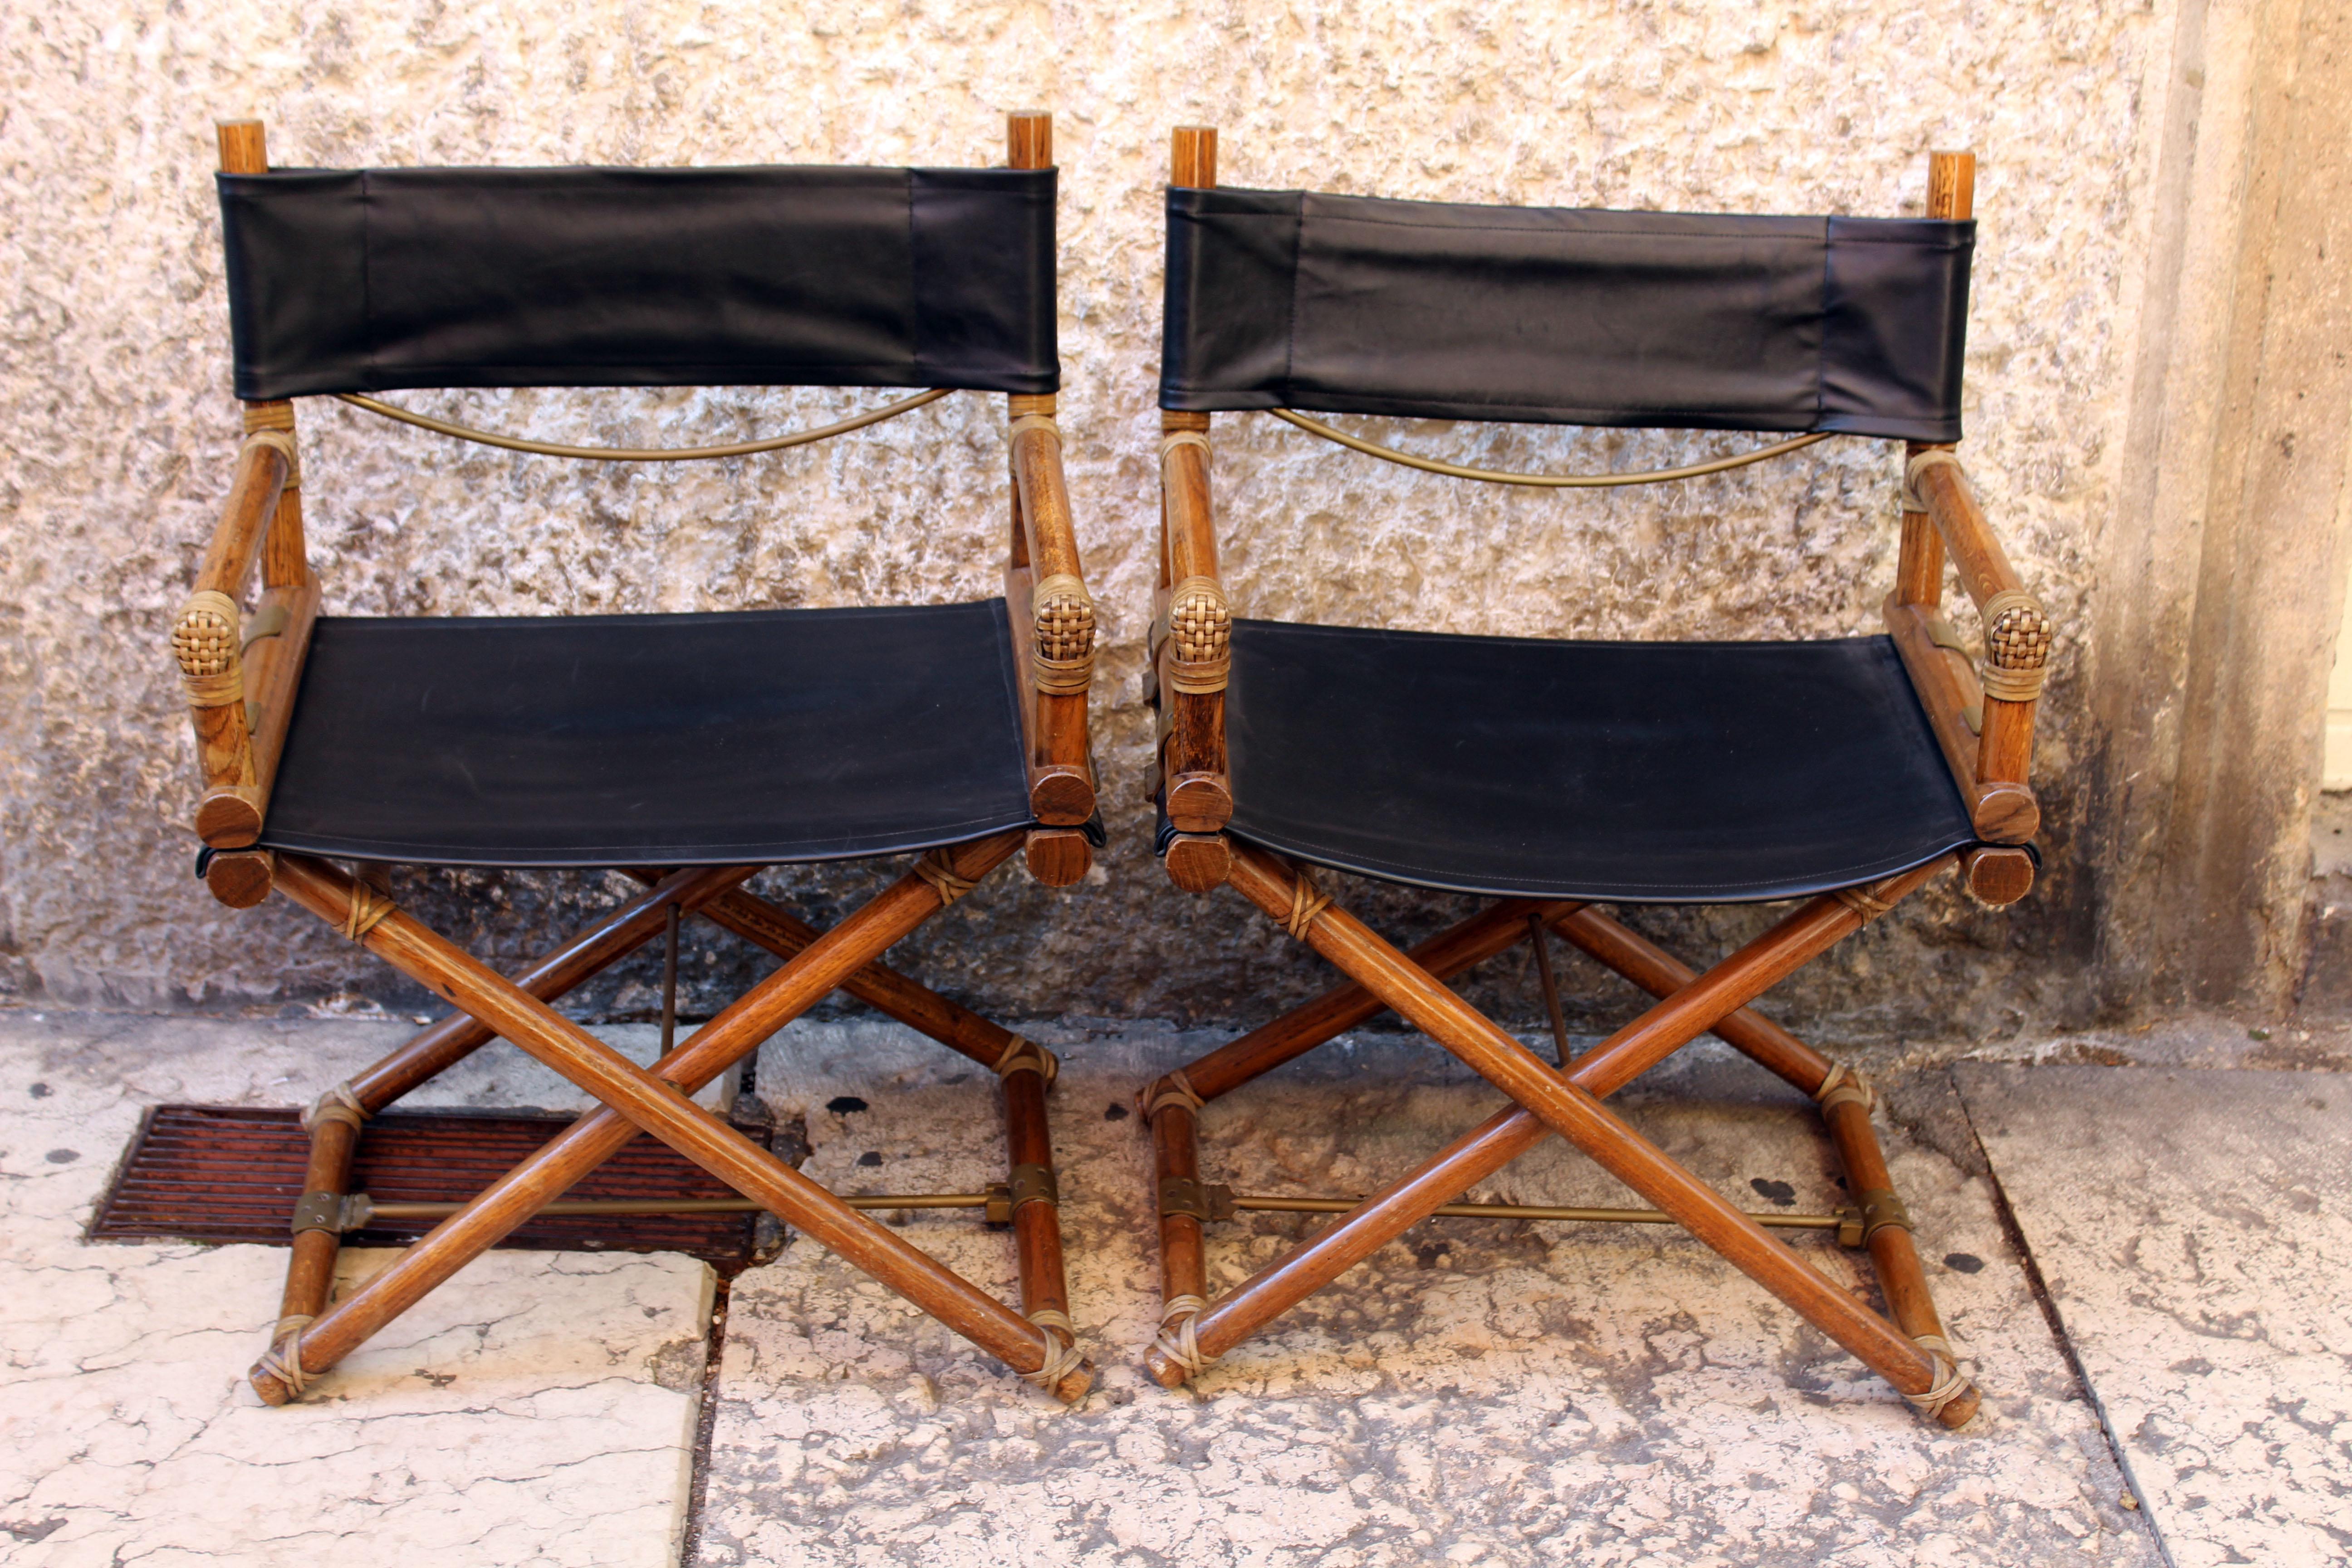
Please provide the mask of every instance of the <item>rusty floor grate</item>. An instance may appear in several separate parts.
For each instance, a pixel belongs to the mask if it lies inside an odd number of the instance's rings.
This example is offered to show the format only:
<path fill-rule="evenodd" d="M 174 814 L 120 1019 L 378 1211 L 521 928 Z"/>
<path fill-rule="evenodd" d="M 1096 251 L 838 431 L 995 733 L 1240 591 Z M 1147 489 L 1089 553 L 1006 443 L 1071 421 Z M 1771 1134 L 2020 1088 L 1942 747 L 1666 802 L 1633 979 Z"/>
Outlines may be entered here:
<path fill-rule="evenodd" d="M 88 1232 L 90 1240 L 172 1239 L 289 1245 L 289 1218 L 301 1190 L 309 1143 L 295 1110 L 169 1105 L 149 1111 Z M 370 1120 L 360 1141 L 352 1186 L 377 1200 L 467 1201 L 570 1125 L 572 1118 L 549 1115 L 390 1111 Z M 522 1226 L 499 1245 L 509 1248 L 684 1251 L 730 1273 L 751 1258 L 753 1215 L 706 1215 L 543 1217 Z M 733 1191 L 660 1143 L 640 1137 L 565 1194 L 572 1198 L 732 1198 Z M 379 1218 L 343 1237 L 346 1246 L 401 1245 L 425 1233 L 434 1221 Z"/>

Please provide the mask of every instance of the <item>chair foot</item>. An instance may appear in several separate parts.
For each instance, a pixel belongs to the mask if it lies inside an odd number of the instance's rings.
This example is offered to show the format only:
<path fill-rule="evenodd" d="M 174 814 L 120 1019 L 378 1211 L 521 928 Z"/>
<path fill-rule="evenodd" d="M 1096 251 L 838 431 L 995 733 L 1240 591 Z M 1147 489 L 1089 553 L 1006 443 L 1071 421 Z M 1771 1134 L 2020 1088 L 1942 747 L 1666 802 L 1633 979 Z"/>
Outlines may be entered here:
<path fill-rule="evenodd" d="M 1146 1352 L 1143 1363 L 1148 1373 L 1163 1388 L 1174 1390 L 1183 1386 L 1192 1374 L 1171 1355 L 1156 1345 Z"/>
<path fill-rule="evenodd" d="M 1076 1405 L 1091 1389 L 1094 1383 L 1095 1367 L 1091 1360 L 1084 1360 L 1077 1368 L 1065 1376 L 1052 1391 L 1054 1396 L 1065 1405 Z"/>
<path fill-rule="evenodd" d="M 1958 1430 L 1965 1428 L 1979 1411 L 1981 1400 L 1980 1391 L 1970 1382 L 1935 1413 L 1934 1418 L 1947 1429 Z"/>

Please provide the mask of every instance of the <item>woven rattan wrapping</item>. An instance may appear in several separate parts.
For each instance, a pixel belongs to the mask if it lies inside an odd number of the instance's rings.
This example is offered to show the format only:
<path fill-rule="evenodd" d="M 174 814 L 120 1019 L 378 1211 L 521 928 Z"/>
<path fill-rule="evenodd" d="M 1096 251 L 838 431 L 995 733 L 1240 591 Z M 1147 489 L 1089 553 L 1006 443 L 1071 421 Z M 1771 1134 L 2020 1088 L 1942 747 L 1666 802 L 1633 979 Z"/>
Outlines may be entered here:
<path fill-rule="evenodd" d="M 1166 636 L 1174 640 L 1174 658 L 1170 682 L 1176 691 L 1202 694 L 1224 690 L 1230 675 L 1232 616 L 1223 588 L 1214 578 L 1192 575 L 1176 584 L 1169 603 Z"/>
<path fill-rule="evenodd" d="M 1050 694 L 1083 693 L 1091 680 L 1097 619 L 1093 604 L 1080 578 L 1067 574 L 1054 574 L 1038 582 L 1033 599 L 1035 657 L 1034 677 L 1037 690 Z"/>
<path fill-rule="evenodd" d="M 285 459 L 288 471 L 282 488 L 289 490 L 300 489 L 301 480 L 299 450 L 289 426 L 286 428 L 266 427 L 248 432 L 245 443 L 246 447 L 263 446 L 278 451 Z"/>
<path fill-rule="evenodd" d="M 241 663 L 241 623 L 237 605 L 225 594 L 209 590 L 192 594 L 175 621 L 170 637 L 173 654 L 181 670 L 185 695 L 192 707 L 207 708 L 242 705 L 245 697 Z"/>
<path fill-rule="evenodd" d="M 2045 668 L 2054 640 L 2054 626 L 2044 610 L 2032 595 L 2017 589 L 1996 594 L 1984 606 L 1985 656 L 1980 675 L 1985 695 L 2000 700 L 2032 701 L 2040 696 Z"/>

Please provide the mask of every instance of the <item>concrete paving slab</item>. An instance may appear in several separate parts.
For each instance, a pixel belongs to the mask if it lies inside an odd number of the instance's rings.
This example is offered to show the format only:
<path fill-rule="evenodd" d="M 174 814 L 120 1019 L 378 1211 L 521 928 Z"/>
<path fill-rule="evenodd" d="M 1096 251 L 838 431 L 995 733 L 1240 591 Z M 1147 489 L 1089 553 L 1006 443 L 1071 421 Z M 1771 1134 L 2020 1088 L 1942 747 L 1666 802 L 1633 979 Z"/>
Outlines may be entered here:
<path fill-rule="evenodd" d="M 676 1256 L 493 1253 L 378 1337 L 294 1407 L 264 1408 L 242 1380 L 275 1315 L 286 1252 L 261 1247 L 84 1245 L 81 1231 L 144 1107 L 159 1101 L 286 1105 L 366 1064 L 409 1026 L 300 1021 L 257 1023 L 0 1013 L 0 1542 L 10 1565 L 287 1563 L 584 1564 L 656 1568 L 672 1561 L 684 1523 L 712 1277 L 699 1262 Z M 441 1103 L 511 1104 L 486 1083 L 458 1081 Z M 394 1255 L 347 1253 L 344 1287 Z"/>
<path fill-rule="evenodd" d="M 1864 1369 L 1693 1242 L 1656 1230 L 1464 1221 L 1425 1224 L 1213 1370 L 1192 1394 L 1160 1391 L 1136 1365 L 1159 1316 L 1145 1147 L 1125 1106 L 1137 1083 L 1213 1042 L 1169 1037 L 1067 1041 L 1054 1104 L 1076 1316 L 1102 1380 L 1085 1405 L 1066 1411 L 805 1240 L 733 1285 L 698 1557 L 702 1564 L 1329 1564 L 1336 1568 L 1433 1562 L 1625 1564 L 2156 1563 L 2158 1555 L 2002 1231 L 1988 1185 L 1943 1155 L 1889 1131 L 1896 1177 L 1916 1214 L 1938 1294 L 1990 1395 L 1967 1434 L 1930 1427 Z M 796 1026 L 763 1054 L 761 1089 L 779 1116 L 806 1116 L 812 1175 L 848 1192 L 971 1186 L 1002 1173 L 993 1083 L 891 1026 Z M 1498 1103 L 1431 1047 L 1371 1039 L 1324 1052 L 1218 1104 L 1207 1117 L 1207 1173 L 1247 1190 L 1348 1194 L 1433 1152 Z M 1629 1094 L 1624 1103 L 1648 1133 L 1750 1206 L 1834 1205 L 1829 1154 L 1805 1102 L 1718 1054 L 1675 1075 L 1674 1098 Z M 1008 1238 L 936 1211 L 906 1217 L 906 1236 L 1009 1300 L 1014 1277 Z M 1624 1191 L 1555 1145 L 1507 1172 L 1488 1195 L 1559 1203 L 1626 1203 Z M 1211 1256 L 1220 1289 L 1276 1255 L 1314 1221 L 1262 1215 L 1217 1229 Z M 1863 1289 L 1857 1259 L 1816 1238 L 1797 1245 L 1836 1279 Z"/>
<path fill-rule="evenodd" d="M 2135 1484 L 2178 1568 L 2256 1563 L 2290 1568 L 2352 1561 L 2352 1077 L 2326 1073 L 1962 1065 L 1954 1069 L 1978 1131 Z"/>

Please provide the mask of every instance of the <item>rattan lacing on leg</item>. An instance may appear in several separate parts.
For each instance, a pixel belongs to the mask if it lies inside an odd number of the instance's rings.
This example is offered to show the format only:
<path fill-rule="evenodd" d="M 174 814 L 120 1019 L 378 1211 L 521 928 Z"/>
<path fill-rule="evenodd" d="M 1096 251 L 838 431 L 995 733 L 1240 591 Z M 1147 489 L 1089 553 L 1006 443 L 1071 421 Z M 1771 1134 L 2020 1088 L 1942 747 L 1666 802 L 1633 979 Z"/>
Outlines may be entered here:
<path fill-rule="evenodd" d="M 1194 1089 L 1183 1069 L 1177 1069 L 1159 1080 L 1152 1097 L 1143 1110 L 1143 1121 L 1148 1126 L 1160 1110 L 1171 1104 L 1180 1105 L 1196 1115 L 1206 1102 Z"/>
<path fill-rule="evenodd" d="M 1833 1063 L 1815 1096 L 1824 1114 L 1835 1106 L 1843 1103 L 1860 1104 L 1866 1112 L 1874 1110 L 1876 1102 L 1874 1090 L 1863 1075 L 1841 1063 Z"/>
<path fill-rule="evenodd" d="M 1926 512 L 1929 510 L 1926 501 L 1918 493 L 1917 480 L 1929 468 L 1949 465 L 1965 483 L 1965 469 L 1956 453 L 1947 448 L 1933 447 L 1914 454 L 1906 464 L 1901 483 L 1900 502 L 1902 510 L 1914 512 Z"/>
<path fill-rule="evenodd" d="M 1969 1389 L 1970 1379 L 1946 1357 L 1931 1351 L 1930 1356 L 1937 1372 L 1937 1379 L 1923 1394 L 1905 1394 L 1906 1399 L 1928 1416 L 1935 1417 L 1945 1407 Z"/>
<path fill-rule="evenodd" d="M 1044 1331 L 1047 1349 L 1045 1363 L 1037 1371 L 1022 1374 L 1025 1380 L 1049 1393 L 1054 1393 L 1064 1380 L 1082 1367 L 1085 1357 L 1075 1346 L 1075 1329 L 1066 1314 L 1049 1308 L 1027 1314 L 1030 1321 Z"/>
<path fill-rule="evenodd" d="M 245 439 L 245 447 L 263 446 L 278 451 L 286 461 L 287 474 L 281 488 L 288 490 L 299 489 L 301 485 L 299 448 L 290 429 L 270 426 L 249 431 Z"/>
<path fill-rule="evenodd" d="M 357 1131 L 370 1114 L 353 1093 L 348 1082 L 336 1084 L 326 1090 L 301 1113 L 300 1123 L 306 1131 L 314 1131 L 321 1121 L 342 1121 Z"/>
<path fill-rule="evenodd" d="M 273 1331 L 273 1343 L 260 1359 L 255 1370 L 258 1373 L 274 1378 L 285 1386 L 289 1399 L 300 1397 L 310 1380 L 301 1364 L 299 1351 L 300 1331 L 315 1320 L 307 1316 L 297 1314 L 279 1319 Z"/>
<path fill-rule="evenodd" d="M 971 891 L 977 884 L 955 873 L 943 851 L 934 849 L 923 856 L 913 868 L 914 873 L 935 889 L 944 907 L 951 904 Z"/>
<path fill-rule="evenodd" d="M 1859 915 L 1865 924 L 1889 912 L 1895 903 L 1881 897 L 1871 887 L 1851 887 L 1835 889 L 1834 898 Z"/>
<path fill-rule="evenodd" d="M 1199 1348 L 1196 1328 L 1197 1317 L 1209 1305 L 1203 1298 L 1187 1293 L 1171 1298 L 1164 1307 L 1155 1347 L 1183 1370 L 1188 1378 L 1199 1375 L 1211 1363 Z"/>
<path fill-rule="evenodd" d="M 1333 903 L 1331 898 L 1319 891 L 1306 868 L 1297 867 L 1295 871 L 1291 905 L 1285 921 L 1286 929 L 1295 939 L 1305 941 L 1314 920 Z"/>
<path fill-rule="evenodd" d="M 994 1065 L 993 1069 L 1000 1079 L 1008 1079 L 1017 1072 L 1034 1072 L 1040 1076 L 1047 1087 L 1051 1087 L 1058 1076 L 1058 1058 L 1051 1052 L 1032 1041 L 1016 1037 Z"/>
<path fill-rule="evenodd" d="M 394 902 L 356 878 L 351 884 L 350 900 L 341 931 L 346 938 L 355 942 L 362 942 L 375 927 L 397 910 Z"/>

